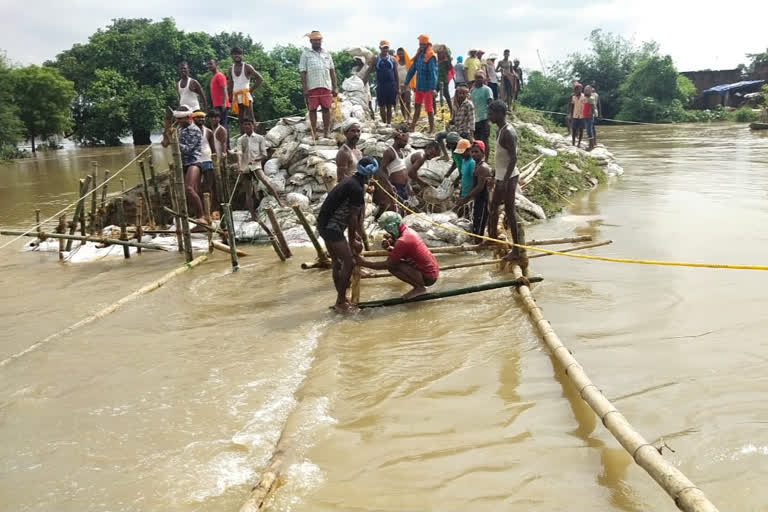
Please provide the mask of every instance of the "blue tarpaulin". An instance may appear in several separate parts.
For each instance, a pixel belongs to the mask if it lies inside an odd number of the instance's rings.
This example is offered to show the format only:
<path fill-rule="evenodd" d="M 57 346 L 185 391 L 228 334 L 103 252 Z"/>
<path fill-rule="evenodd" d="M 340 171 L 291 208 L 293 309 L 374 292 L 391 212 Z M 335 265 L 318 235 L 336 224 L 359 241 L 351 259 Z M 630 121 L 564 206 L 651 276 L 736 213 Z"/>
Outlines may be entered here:
<path fill-rule="evenodd" d="M 725 95 L 726 93 L 745 92 L 753 92 L 759 90 L 760 86 L 766 82 L 763 80 L 753 80 L 751 81 L 743 81 L 735 83 L 718 85 L 703 91 L 702 94 L 706 95 L 709 94 L 714 94 Z"/>

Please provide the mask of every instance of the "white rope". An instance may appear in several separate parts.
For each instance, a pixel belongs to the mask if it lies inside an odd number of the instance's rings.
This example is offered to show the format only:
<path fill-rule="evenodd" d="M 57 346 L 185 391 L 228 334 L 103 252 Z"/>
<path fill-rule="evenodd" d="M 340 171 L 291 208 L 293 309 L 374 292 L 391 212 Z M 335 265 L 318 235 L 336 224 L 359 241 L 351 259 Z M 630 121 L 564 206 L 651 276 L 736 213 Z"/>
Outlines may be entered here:
<path fill-rule="evenodd" d="M 55 214 L 30 228 L 28 230 L 0 246 L 0 250 L 1 250 L 22 238 L 44 224 L 58 217 L 87 198 L 92 194 L 115 178 L 148 151 L 152 149 L 152 145 L 150 145 L 137 155 L 123 167 L 110 177 L 78 199 L 73 203 L 67 206 Z"/>

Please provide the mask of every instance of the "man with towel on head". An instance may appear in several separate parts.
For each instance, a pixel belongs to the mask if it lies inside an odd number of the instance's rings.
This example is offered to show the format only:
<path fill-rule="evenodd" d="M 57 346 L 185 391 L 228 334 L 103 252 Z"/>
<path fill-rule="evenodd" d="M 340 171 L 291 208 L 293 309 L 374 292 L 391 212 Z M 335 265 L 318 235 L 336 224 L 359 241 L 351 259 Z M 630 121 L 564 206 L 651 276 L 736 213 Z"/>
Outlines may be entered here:
<path fill-rule="evenodd" d="M 357 164 L 362 157 L 362 152 L 356 148 L 360 138 L 361 128 L 358 120 L 352 117 L 346 120 L 342 126 L 342 132 L 346 140 L 337 153 L 336 157 L 337 175 L 337 183 L 339 183 L 345 178 L 351 176 L 355 173 Z"/>
<path fill-rule="evenodd" d="M 406 84 L 416 75 L 416 88 L 414 96 L 415 104 L 414 114 L 410 127 L 410 131 L 415 131 L 416 125 L 420 117 L 422 104 L 427 113 L 429 121 L 429 134 L 434 133 L 434 99 L 438 85 L 438 71 L 437 58 L 428 35 L 423 34 L 418 37 L 419 49 L 414 57 L 405 79 Z"/>
<path fill-rule="evenodd" d="M 365 206 L 364 193 L 369 180 L 378 171 L 378 164 L 373 157 L 364 157 L 356 164 L 356 173 L 344 179 L 330 191 L 322 205 L 317 218 L 317 229 L 324 241 L 332 261 L 332 271 L 334 284 L 337 292 L 337 299 L 333 309 L 339 313 L 350 313 L 357 312 L 358 308 L 347 300 L 346 291 L 349 286 L 354 265 L 353 253 L 360 253 L 363 247 L 360 218 L 363 214 Z M 343 233 L 348 230 L 347 240 Z"/>
<path fill-rule="evenodd" d="M 311 48 L 304 48 L 299 61 L 299 70 L 301 78 L 303 94 L 309 111 L 313 138 L 317 134 L 317 108 L 321 107 L 323 123 L 324 137 L 328 137 L 331 124 L 331 118 L 330 111 L 333 100 L 337 95 L 337 79 L 333 59 L 330 53 L 322 48 L 323 35 L 318 31 L 313 31 L 305 35 L 310 39 Z"/>
<path fill-rule="evenodd" d="M 199 127 L 192 122 L 191 116 L 193 112 L 189 106 L 182 105 L 172 113 L 178 125 L 178 138 L 184 176 L 184 186 L 190 214 L 202 222 L 204 213 L 203 205 L 200 195 L 203 137 L 203 133 Z M 169 147 L 172 134 L 169 123 L 163 133 L 162 147 Z"/>
<path fill-rule="evenodd" d="M 379 226 L 387 232 L 387 237 L 383 242 L 384 248 L 390 252 L 386 260 L 374 262 L 365 260 L 359 253 L 355 257 L 361 267 L 379 270 L 387 270 L 395 277 L 407 283 L 414 288 L 404 295 L 404 299 L 414 298 L 427 293 L 427 287 L 432 286 L 437 280 L 439 276 L 439 265 L 434 256 L 416 232 L 406 226 L 401 216 L 397 212 L 387 211 L 378 220 Z"/>

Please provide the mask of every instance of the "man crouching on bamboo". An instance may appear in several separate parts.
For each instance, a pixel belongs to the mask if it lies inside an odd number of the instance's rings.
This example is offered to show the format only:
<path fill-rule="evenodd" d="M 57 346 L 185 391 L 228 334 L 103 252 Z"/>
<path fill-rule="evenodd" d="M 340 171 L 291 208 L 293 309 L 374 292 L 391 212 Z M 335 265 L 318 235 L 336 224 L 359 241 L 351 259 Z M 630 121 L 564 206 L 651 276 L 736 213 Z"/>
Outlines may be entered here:
<path fill-rule="evenodd" d="M 412 290 L 402 296 L 405 300 L 427 294 L 427 287 L 432 286 L 437 280 L 439 276 L 439 266 L 434 256 L 421 239 L 417 233 L 404 224 L 401 216 L 397 212 L 387 211 L 382 214 L 378 221 L 381 228 L 385 230 L 390 238 L 385 238 L 383 246 L 389 253 L 387 259 L 383 261 L 372 262 L 366 260 L 359 254 L 355 256 L 357 263 L 362 267 L 378 270 L 387 270 L 394 276 L 412 286 Z"/>

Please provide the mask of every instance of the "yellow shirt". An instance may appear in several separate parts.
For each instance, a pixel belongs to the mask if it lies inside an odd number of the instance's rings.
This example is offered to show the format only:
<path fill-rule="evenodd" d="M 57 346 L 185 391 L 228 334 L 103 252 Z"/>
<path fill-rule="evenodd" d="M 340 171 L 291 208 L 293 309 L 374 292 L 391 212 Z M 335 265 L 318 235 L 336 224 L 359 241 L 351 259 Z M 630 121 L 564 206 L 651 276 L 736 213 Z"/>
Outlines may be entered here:
<path fill-rule="evenodd" d="M 473 82 L 475 79 L 475 73 L 480 69 L 482 65 L 481 61 L 477 58 L 470 57 L 466 60 L 464 64 L 464 68 L 466 76 L 468 82 Z"/>

